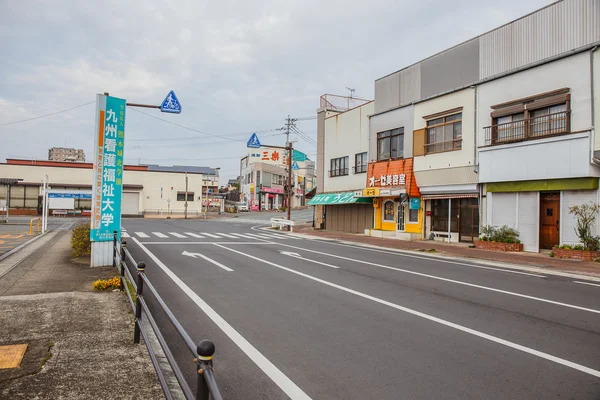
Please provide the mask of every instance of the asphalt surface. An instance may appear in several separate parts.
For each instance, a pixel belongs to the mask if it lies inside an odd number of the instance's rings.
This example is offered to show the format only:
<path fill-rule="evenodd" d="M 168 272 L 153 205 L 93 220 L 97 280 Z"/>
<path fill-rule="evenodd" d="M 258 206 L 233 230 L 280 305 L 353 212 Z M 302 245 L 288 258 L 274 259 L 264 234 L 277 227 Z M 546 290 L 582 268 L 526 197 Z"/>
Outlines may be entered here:
<path fill-rule="evenodd" d="M 247 223 L 229 221 L 125 220 L 126 240 L 134 257 L 145 262 L 148 277 L 194 341 L 208 338 L 216 342 L 215 375 L 226 399 L 433 399 L 600 399 L 600 283 L 559 277 L 489 267 L 466 261 L 446 261 L 418 254 L 403 254 L 296 237 L 280 232 L 261 230 Z M 192 357 L 154 303 L 150 302 L 168 342 L 189 382 L 195 382 Z"/>

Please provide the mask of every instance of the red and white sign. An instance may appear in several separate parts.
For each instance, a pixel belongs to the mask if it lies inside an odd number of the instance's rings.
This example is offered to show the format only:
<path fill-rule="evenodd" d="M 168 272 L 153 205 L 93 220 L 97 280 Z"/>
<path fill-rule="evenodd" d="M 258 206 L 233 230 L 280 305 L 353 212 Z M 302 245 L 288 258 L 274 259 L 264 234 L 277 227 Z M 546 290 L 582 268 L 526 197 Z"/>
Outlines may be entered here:
<path fill-rule="evenodd" d="M 271 188 L 267 187 L 263 187 L 261 190 L 261 192 L 268 193 L 282 194 L 284 193 L 283 189 Z"/>

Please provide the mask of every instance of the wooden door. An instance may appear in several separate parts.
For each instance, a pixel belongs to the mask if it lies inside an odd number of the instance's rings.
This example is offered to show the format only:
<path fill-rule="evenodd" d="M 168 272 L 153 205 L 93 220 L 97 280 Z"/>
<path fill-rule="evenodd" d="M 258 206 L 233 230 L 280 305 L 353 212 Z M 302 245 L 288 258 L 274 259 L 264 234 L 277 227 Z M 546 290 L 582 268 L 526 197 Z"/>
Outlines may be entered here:
<path fill-rule="evenodd" d="M 550 249 L 554 246 L 559 245 L 560 215 L 560 193 L 556 192 L 557 193 L 541 193 L 541 205 L 540 209 L 541 213 L 540 222 L 540 247 L 546 249 Z"/>

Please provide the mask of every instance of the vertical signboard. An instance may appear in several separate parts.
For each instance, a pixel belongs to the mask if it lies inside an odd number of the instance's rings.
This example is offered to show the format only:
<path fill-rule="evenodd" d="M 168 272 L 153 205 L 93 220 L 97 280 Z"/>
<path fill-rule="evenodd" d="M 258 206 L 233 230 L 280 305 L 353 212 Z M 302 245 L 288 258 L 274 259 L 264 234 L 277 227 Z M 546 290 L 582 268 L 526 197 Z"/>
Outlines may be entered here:
<path fill-rule="evenodd" d="M 90 235 L 91 241 L 96 242 L 109 241 L 113 240 L 113 232 L 116 230 L 120 239 L 123 168 L 124 135 L 126 100 L 104 95 L 98 95 L 97 102 L 95 147 L 92 216 Z"/>

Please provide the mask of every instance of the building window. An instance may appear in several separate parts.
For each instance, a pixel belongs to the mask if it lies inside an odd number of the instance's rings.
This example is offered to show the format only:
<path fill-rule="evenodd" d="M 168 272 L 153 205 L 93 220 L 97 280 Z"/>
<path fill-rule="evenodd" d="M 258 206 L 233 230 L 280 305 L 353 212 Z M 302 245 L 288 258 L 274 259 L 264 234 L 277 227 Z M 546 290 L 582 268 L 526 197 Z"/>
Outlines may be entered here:
<path fill-rule="evenodd" d="M 362 152 L 364 153 L 359 153 L 355 154 L 355 162 L 354 173 L 357 174 L 362 173 L 366 173 L 367 171 L 367 162 L 368 164 L 367 156 L 367 152 Z"/>
<path fill-rule="evenodd" d="M 177 192 L 177 201 L 185 201 L 185 192 Z M 194 192 L 187 192 L 187 201 L 189 202 L 194 201 Z"/>
<path fill-rule="evenodd" d="M 331 177 L 344 176 L 349 174 L 349 156 L 344 157 L 336 158 L 330 160 L 330 167 L 329 176 Z"/>
<path fill-rule="evenodd" d="M 448 199 L 436 199 L 432 201 L 432 231 L 448 232 Z M 450 232 L 458 232 L 458 209 L 459 203 L 456 199 L 451 202 L 451 221 Z"/>
<path fill-rule="evenodd" d="M 402 158 L 404 157 L 404 127 L 377 133 L 377 160 L 382 160 Z"/>
<path fill-rule="evenodd" d="M 458 150 L 462 149 L 462 113 L 446 116 L 427 121 L 427 133 L 426 138 L 425 153 L 435 153 Z"/>
<path fill-rule="evenodd" d="M 491 114 L 492 122 L 491 126 L 484 128 L 486 135 L 486 145 L 496 145 L 527 140 L 531 140 L 570 133 L 570 100 L 569 89 L 561 89 L 556 91 L 546 93 L 494 106 Z"/>
<path fill-rule="evenodd" d="M 256 183 L 258 187 L 261 183 L 261 173 L 260 171 L 256 171 Z"/>
<path fill-rule="evenodd" d="M 391 200 L 389 200 L 384 203 L 383 212 L 384 212 L 384 216 L 383 220 L 386 221 L 394 221 L 394 202 Z"/>
<path fill-rule="evenodd" d="M 419 210 L 417 209 L 409 209 L 409 223 L 418 223 L 419 219 Z"/>

